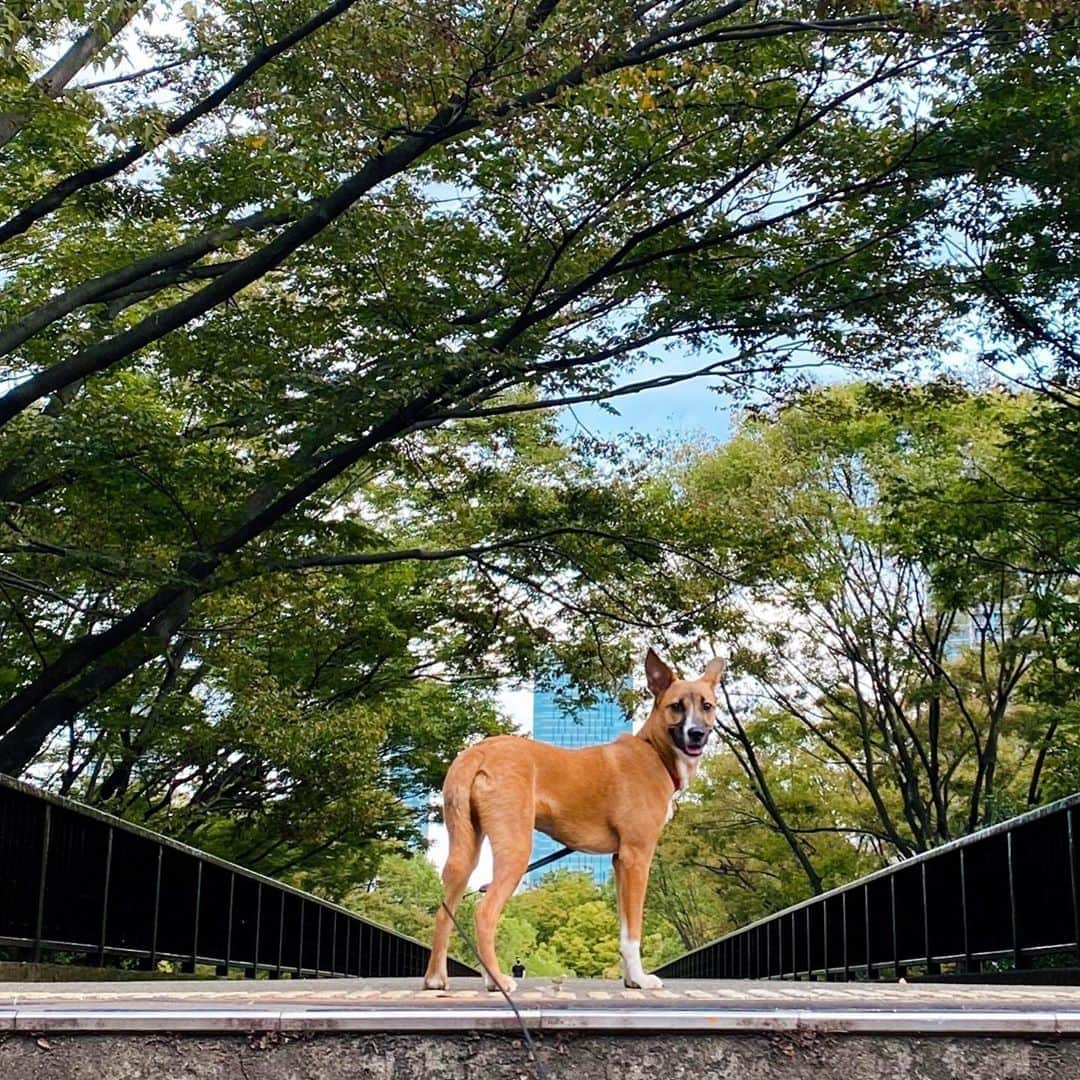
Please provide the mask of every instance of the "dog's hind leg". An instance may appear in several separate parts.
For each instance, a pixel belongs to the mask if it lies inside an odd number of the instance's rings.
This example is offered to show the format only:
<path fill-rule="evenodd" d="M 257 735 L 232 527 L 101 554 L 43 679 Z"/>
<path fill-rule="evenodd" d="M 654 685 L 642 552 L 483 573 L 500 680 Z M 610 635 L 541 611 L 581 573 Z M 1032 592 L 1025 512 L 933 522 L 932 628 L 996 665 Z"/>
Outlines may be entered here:
<path fill-rule="evenodd" d="M 448 988 L 447 952 L 452 926 L 451 914 L 455 913 L 478 862 L 483 836 L 474 820 L 467 790 L 463 794 L 455 790 L 444 790 L 444 815 L 449 841 L 449 854 L 442 873 L 443 901 L 436 912 L 431 954 L 423 982 L 424 989 L 444 989 Z"/>
<path fill-rule="evenodd" d="M 484 831 L 489 837 L 493 855 L 493 872 L 491 885 L 475 912 L 477 950 L 485 967 L 484 978 L 487 989 L 494 992 L 500 988 L 508 992 L 516 990 L 516 982 L 501 973 L 495 949 L 495 938 L 498 921 L 506 903 L 513 894 L 527 868 L 531 851 L 534 821 L 534 800 L 531 784 L 523 785 L 515 792 L 500 791 L 496 800 L 482 804 L 487 812 L 481 814 Z"/>
<path fill-rule="evenodd" d="M 431 954 L 423 982 L 424 989 L 446 989 L 448 985 L 447 953 L 452 926 L 451 914 L 456 914 L 457 908 L 466 890 L 469 879 L 478 862 L 482 837 L 477 832 L 463 841 L 459 841 L 456 849 L 452 848 L 442 873 L 443 891 L 443 901 L 436 912 Z"/>

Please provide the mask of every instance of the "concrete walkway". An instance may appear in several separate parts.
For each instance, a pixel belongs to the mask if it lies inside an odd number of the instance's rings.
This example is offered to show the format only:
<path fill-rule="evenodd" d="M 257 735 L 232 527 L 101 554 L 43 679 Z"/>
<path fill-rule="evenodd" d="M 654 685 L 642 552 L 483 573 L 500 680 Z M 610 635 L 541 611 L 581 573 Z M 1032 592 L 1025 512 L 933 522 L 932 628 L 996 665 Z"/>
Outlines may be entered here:
<path fill-rule="evenodd" d="M 421 992 L 418 980 L 321 980 L 152 981 L 113 983 L 0 983 L 0 1031 L 94 1033 L 152 1032 L 365 1032 L 406 1033 L 513 1030 L 521 1024 L 544 1032 L 745 1034 L 763 1033 L 995 1035 L 1018 1036 L 1080 1036 L 1080 987 L 719 981 L 669 981 L 661 991 L 627 990 L 620 983 L 589 980 L 526 979 L 512 997 L 518 1016 L 502 996 L 485 992 L 478 979 L 458 979 L 447 992 Z"/>

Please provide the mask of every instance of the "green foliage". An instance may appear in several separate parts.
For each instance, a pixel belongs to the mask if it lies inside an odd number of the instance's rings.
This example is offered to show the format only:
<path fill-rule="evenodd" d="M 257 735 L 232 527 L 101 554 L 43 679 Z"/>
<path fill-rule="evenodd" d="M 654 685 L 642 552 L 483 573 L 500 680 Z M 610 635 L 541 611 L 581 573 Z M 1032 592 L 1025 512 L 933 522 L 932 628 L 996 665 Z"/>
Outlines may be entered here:
<path fill-rule="evenodd" d="M 536 946 L 527 953 L 519 952 L 530 975 L 568 975 L 611 978 L 621 977 L 619 930 L 613 885 L 598 887 L 587 873 L 555 870 L 545 875 L 540 884 L 515 895 L 507 905 L 507 917 L 529 927 L 535 935 Z M 681 951 L 673 928 L 663 917 L 647 910 L 642 943 L 643 964 L 648 968 L 656 966 Z M 512 949 L 507 949 L 506 956 L 512 961 Z"/>
<path fill-rule="evenodd" d="M 587 873 L 557 870 L 544 876 L 539 885 L 519 892 L 509 902 L 499 923 L 496 946 L 500 964 L 506 972 L 519 957 L 526 966 L 528 976 L 621 977 L 618 924 L 612 887 L 598 887 Z M 427 943 L 442 896 L 439 876 L 429 861 L 417 854 L 407 855 L 387 855 L 366 887 L 348 892 L 344 902 L 363 916 Z M 663 917 L 648 911 L 641 950 L 646 967 L 656 966 L 682 951 L 676 933 Z M 473 913 L 478 895 L 468 894 L 457 913 L 457 921 L 473 941 Z M 477 961 L 470 945 L 454 930 L 451 941 L 451 953 L 474 967 Z"/>
<path fill-rule="evenodd" d="M 753 783 L 733 753 L 718 752 L 707 758 L 691 793 L 682 798 L 677 813 L 664 831 L 651 878 L 646 910 L 662 917 L 677 929 L 681 953 L 809 897 L 815 890 L 774 820 L 761 804 Z M 797 737 L 769 746 L 755 726 L 755 745 L 778 814 L 788 827 L 795 830 L 825 890 L 849 882 L 881 865 L 880 846 L 858 832 L 850 783 L 842 776 L 821 768 L 808 753 L 796 759 Z"/>
<path fill-rule="evenodd" d="M 831 596 L 838 567 L 807 562 L 813 538 L 790 526 L 835 509 L 839 528 L 884 529 L 797 482 L 786 508 L 769 502 L 806 464 L 746 438 L 719 464 L 744 488 L 723 510 L 698 489 L 675 501 L 656 467 L 670 448 L 566 444 L 542 405 L 598 398 L 670 348 L 698 354 L 736 395 L 789 391 L 806 362 L 879 370 L 940 358 L 975 318 L 1008 340 L 985 358 L 1041 362 L 1043 348 L 1067 376 L 1075 218 L 1067 144 L 1076 119 L 1070 6 L 1050 3 L 771 0 L 751 5 L 357 3 L 327 10 L 318 2 L 47 0 L 0 14 L 0 357 L 0 552 L 0 766 L 337 896 L 416 833 L 405 800 L 432 786 L 465 742 L 500 728 L 491 701 L 494 679 L 566 670 L 583 690 L 619 687 L 643 639 L 730 638 L 741 630 L 727 583 L 779 575 L 811 605 Z M 823 431 L 816 455 L 877 451 L 887 420 L 865 414 L 858 432 Z M 95 44 L 61 90 L 42 81 L 58 52 L 88 31 Z M 934 588 L 947 589 L 949 559 L 940 555 Z M 954 526 L 924 514 L 944 545 Z M 754 482 L 758 454 L 777 484 Z M 744 649 L 745 670 L 766 663 Z"/>
<path fill-rule="evenodd" d="M 732 658 L 718 748 L 662 836 L 647 906 L 670 921 L 686 949 L 909 854 L 1077 790 L 1080 617 L 1076 528 L 1076 408 L 1036 396 L 941 380 L 921 385 L 852 384 L 809 392 L 773 413 L 748 418 L 739 434 L 721 449 L 702 455 L 679 476 L 677 497 L 693 508 L 693 520 L 742 584 L 747 608 L 725 646 Z"/>
<path fill-rule="evenodd" d="M 976 390 L 942 380 L 913 390 L 860 383 L 810 393 L 769 418 L 751 420 L 730 444 L 698 461 L 685 483 L 707 515 L 704 526 L 742 575 L 749 603 L 744 630 L 731 641 L 734 676 L 722 736 L 734 759 L 711 762 L 701 806 L 718 817 L 719 832 L 675 826 L 669 844 L 691 845 L 687 857 L 730 879 L 721 890 L 724 907 L 737 922 L 796 896 L 802 888 L 827 889 L 890 854 L 920 850 L 1008 816 L 1063 790 L 1071 765 L 1046 789 L 1049 770 L 1069 759 L 1075 740 L 1078 583 L 1070 529 L 1050 526 L 1055 513 L 1032 493 L 1031 424 L 1048 420 L 1047 407 L 1030 395 Z M 806 877 L 793 885 L 783 855 L 785 846 Z M 750 781 L 751 801 L 730 786 Z M 732 813 L 749 831 L 720 824 Z M 751 912 L 738 906 L 752 882 Z"/>
<path fill-rule="evenodd" d="M 564 925 L 554 932 L 550 940 L 551 946 L 573 972 L 582 977 L 599 977 L 608 969 L 617 966 L 619 959 L 617 915 L 611 905 L 595 900 L 577 906 L 566 913 Z"/>
<path fill-rule="evenodd" d="M 441 884 L 437 871 L 428 860 L 417 854 L 392 854 L 382 858 L 376 876 L 372 876 L 364 888 L 353 888 L 344 898 L 344 902 L 361 916 L 421 941 L 429 941 L 434 927 L 434 916 L 442 898 Z M 454 952 L 468 962 L 467 954 L 460 952 L 460 945 Z"/>

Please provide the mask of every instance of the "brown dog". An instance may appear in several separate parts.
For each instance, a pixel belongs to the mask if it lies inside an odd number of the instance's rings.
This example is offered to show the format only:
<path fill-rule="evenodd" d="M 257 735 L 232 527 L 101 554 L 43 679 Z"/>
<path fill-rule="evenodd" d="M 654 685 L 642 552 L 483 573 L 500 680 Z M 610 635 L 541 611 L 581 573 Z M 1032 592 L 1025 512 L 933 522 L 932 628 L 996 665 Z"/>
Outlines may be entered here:
<path fill-rule="evenodd" d="M 566 846 L 593 854 L 613 853 L 625 986 L 657 989 L 661 981 L 641 968 L 640 947 L 644 900 L 653 853 L 664 825 L 672 816 L 674 795 L 692 780 L 716 715 L 716 685 L 725 670 L 724 661 L 714 657 L 698 680 L 677 680 L 668 666 L 650 648 L 645 661 L 647 684 L 655 699 L 648 719 L 637 735 L 622 734 L 612 743 L 572 750 L 516 736 L 493 736 L 463 751 L 450 766 L 444 785 L 444 816 L 449 838 L 449 855 L 442 875 L 445 905 L 438 912 L 424 988 L 441 990 L 448 985 L 446 956 L 451 926 L 450 912 L 455 912 L 478 861 L 483 837 L 489 837 L 493 854 L 493 881 L 476 910 L 476 943 L 481 959 L 498 986 L 484 973 L 488 990 L 513 990 L 516 984 L 501 973 L 495 951 L 495 930 L 503 907 L 517 887 L 529 861 L 534 827 Z"/>

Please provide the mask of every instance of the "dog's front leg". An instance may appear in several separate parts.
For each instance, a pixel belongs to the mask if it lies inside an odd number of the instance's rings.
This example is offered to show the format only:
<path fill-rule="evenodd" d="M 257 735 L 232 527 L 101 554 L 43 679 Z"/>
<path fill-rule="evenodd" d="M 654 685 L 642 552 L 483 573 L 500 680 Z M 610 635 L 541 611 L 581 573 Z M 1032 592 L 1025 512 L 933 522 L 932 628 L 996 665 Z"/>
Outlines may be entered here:
<path fill-rule="evenodd" d="M 624 985 L 631 988 L 657 989 L 663 986 L 659 977 L 643 972 L 640 949 L 644 904 L 653 850 L 623 846 L 614 860 L 617 900 L 620 922 L 620 947 L 624 976 Z"/>

